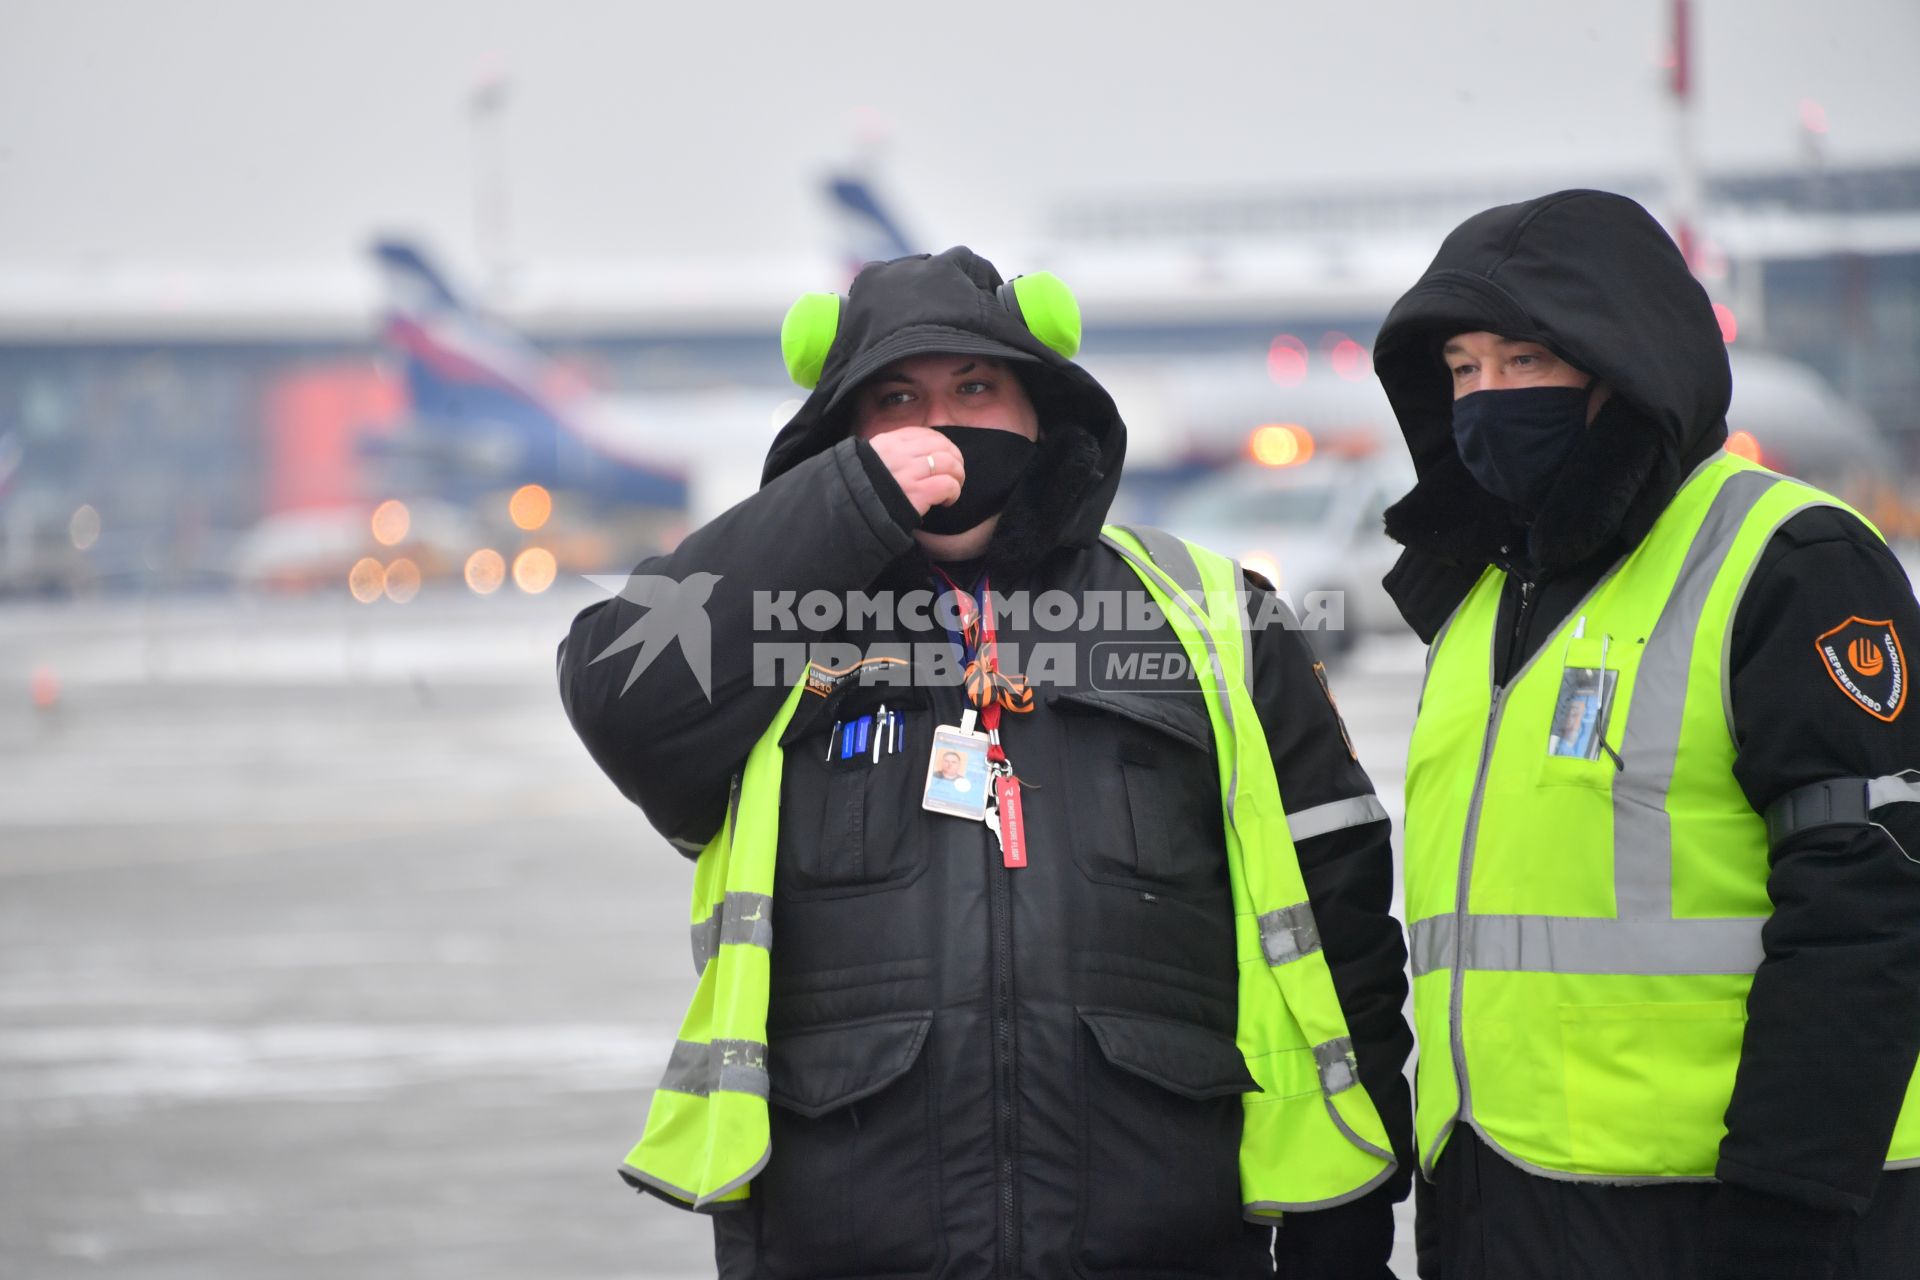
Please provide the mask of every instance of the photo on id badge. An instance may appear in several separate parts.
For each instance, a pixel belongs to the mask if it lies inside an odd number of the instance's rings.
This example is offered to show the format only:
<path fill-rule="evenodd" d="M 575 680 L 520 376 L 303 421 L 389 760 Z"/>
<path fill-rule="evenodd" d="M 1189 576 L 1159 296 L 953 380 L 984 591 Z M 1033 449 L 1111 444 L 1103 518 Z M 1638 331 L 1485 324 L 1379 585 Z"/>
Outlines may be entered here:
<path fill-rule="evenodd" d="M 1568 667 L 1564 671 L 1548 741 L 1548 755 L 1597 760 L 1601 754 L 1604 717 L 1618 672 L 1611 669 Z"/>
<path fill-rule="evenodd" d="M 922 806 L 929 810 L 972 819 L 983 819 L 988 799 L 987 737 L 983 734 L 969 733 L 949 727 L 940 727 L 935 731 Z"/>

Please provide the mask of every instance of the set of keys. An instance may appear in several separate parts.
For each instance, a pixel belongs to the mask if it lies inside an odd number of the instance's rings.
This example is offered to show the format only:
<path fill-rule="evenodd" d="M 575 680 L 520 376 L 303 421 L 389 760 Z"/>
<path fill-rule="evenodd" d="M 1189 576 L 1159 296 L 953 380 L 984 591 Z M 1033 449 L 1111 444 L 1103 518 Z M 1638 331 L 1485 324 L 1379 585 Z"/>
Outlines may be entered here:
<path fill-rule="evenodd" d="M 994 834 L 1001 848 L 1003 865 L 1011 869 L 1024 867 L 1028 864 L 1020 784 L 1009 761 L 999 752 L 990 753 L 989 768 L 991 779 L 988 804 L 984 817 L 985 824 Z M 998 729 L 989 731 L 990 744 L 997 748 L 999 740 Z"/>

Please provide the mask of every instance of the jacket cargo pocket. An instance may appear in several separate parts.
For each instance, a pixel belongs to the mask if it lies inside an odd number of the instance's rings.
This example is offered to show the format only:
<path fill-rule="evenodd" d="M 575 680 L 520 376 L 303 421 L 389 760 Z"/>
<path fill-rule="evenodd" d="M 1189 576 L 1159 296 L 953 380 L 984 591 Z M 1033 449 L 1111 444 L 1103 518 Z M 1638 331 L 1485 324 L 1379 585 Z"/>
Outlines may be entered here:
<path fill-rule="evenodd" d="M 827 1277 L 903 1278 L 930 1275 L 942 1261 L 945 1245 L 936 1214 L 938 1152 L 928 1069 L 920 1060 L 932 1020 L 930 1014 L 912 1014 L 789 1032 L 772 1038 L 769 1051 L 771 1156 L 752 1184 L 750 1207 L 756 1212 L 762 1275 L 772 1280 L 823 1280 Z"/>
<path fill-rule="evenodd" d="M 1061 713 L 1069 755 L 1074 859 L 1090 880 L 1157 892 L 1207 894 L 1225 886 L 1227 874 L 1219 780 L 1206 713 L 1178 693 L 1127 693 L 1074 689 L 1055 694 L 1049 705 Z"/>
<path fill-rule="evenodd" d="M 1203 1027 L 1130 1013 L 1082 1009 L 1079 1054 L 1082 1189 L 1076 1250 L 1083 1271 L 1104 1276 L 1216 1276 L 1229 1273 L 1247 1245 L 1237 1168 L 1243 1094 L 1258 1089 L 1230 1035 Z"/>
<path fill-rule="evenodd" d="M 928 713 L 910 690 L 900 697 L 862 689 L 857 697 L 838 698 L 800 723 L 798 717 L 782 740 L 784 755 L 777 873 L 783 897 L 835 897 L 901 887 L 913 880 L 925 866 L 914 828 L 920 811 L 918 792 L 931 739 Z M 862 717 L 873 717 L 865 746 L 842 760 L 833 726 L 856 722 Z M 875 745 L 882 700 L 896 718 L 895 734 Z"/>

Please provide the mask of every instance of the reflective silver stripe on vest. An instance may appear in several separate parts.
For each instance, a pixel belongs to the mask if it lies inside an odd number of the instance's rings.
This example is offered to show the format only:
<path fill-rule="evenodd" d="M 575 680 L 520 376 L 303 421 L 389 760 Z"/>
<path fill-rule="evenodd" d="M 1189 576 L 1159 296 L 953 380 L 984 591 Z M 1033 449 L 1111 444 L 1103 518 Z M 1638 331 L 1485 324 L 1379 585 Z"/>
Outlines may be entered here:
<path fill-rule="evenodd" d="M 1184 540 L 1163 530 L 1147 526 L 1123 526 L 1142 546 L 1148 555 L 1164 574 L 1196 601 L 1204 595 L 1203 581 L 1197 564 Z"/>
<path fill-rule="evenodd" d="M 1748 974 L 1756 971 L 1764 955 L 1760 934 L 1765 918 L 1650 920 L 1502 915 L 1465 916 L 1465 970 L 1608 975 L 1655 975 Z M 1443 915 L 1415 921 L 1409 932 L 1413 976 L 1450 969 L 1455 961 L 1460 917 Z"/>
<path fill-rule="evenodd" d="M 1663 920 L 1672 918 L 1672 852 L 1670 818 L 1666 807 L 1681 735 L 1695 641 L 1707 597 L 1750 511 L 1780 478 L 1770 473 L 1742 471 L 1728 478 L 1715 495 L 1685 554 L 1676 582 L 1648 637 L 1640 661 L 1620 750 L 1626 768 L 1615 776 L 1612 794 L 1616 916 L 1622 920 Z M 1481 967 L 1469 953 L 1468 967 Z M 1637 637 L 1613 637 L 1624 644 Z M 1631 963 L 1631 951 L 1621 958 Z"/>
<path fill-rule="evenodd" d="M 744 1093 L 763 1098 L 768 1097 L 767 1046 L 760 1042 L 736 1039 L 717 1039 L 708 1044 L 682 1040 L 676 1042 L 658 1088 L 699 1096 L 721 1091 Z"/>
<path fill-rule="evenodd" d="M 1322 945 L 1309 903 L 1302 903 L 1260 915 L 1256 920 L 1264 955 L 1270 967 L 1285 964 L 1320 949 Z"/>
<path fill-rule="evenodd" d="M 1242 658 L 1241 678 L 1243 691 L 1251 703 L 1254 694 L 1254 665 L 1252 620 L 1250 612 L 1251 593 L 1245 582 L 1244 571 L 1238 561 L 1231 561 L 1232 580 L 1236 593 L 1238 621 Z M 1229 785 L 1228 812 L 1232 818 L 1237 793 L 1239 758 L 1236 746 Z M 1230 691 L 1222 689 L 1220 701 L 1229 725 L 1232 725 L 1231 696 Z"/>
<path fill-rule="evenodd" d="M 770 951 L 772 943 L 771 915 L 772 899 L 768 895 L 739 891 L 729 891 L 707 919 L 691 925 L 691 943 L 696 973 L 702 973 L 721 944 L 749 944 Z"/>
<path fill-rule="evenodd" d="M 1355 826 L 1387 819 L 1389 815 L 1375 795 L 1368 794 L 1320 805 L 1285 815 L 1293 842 L 1297 845 L 1305 840 Z"/>
<path fill-rule="evenodd" d="M 1201 615 L 1191 600 L 1176 594 L 1173 598 L 1175 605 L 1185 613 L 1198 630 L 1209 658 L 1209 667 L 1220 693 L 1219 707 L 1226 724 L 1226 738 L 1237 742 L 1233 710 L 1221 662 L 1208 619 Z M 1100 539 L 1146 576 L 1167 577 L 1121 543 L 1103 534 Z M 1228 821 L 1233 822 L 1236 812 L 1238 781 L 1238 750 L 1233 755 L 1226 791 L 1226 808 Z M 1179 553 L 1197 581 L 1198 568 L 1182 542 Z M 1142 531 L 1120 526 L 1139 540 Z M 1171 537 L 1157 530 L 1147 530 L 1162 538 Z"/>
<path fill-rule="evenodd" d="M 1341 1037 L 1315 1046 L 1313 1050 L 1323 1092 L 1330 1097 L 1358 1084 L 1357 1061 L 1353 1049 L 1351 1037 Z"/>

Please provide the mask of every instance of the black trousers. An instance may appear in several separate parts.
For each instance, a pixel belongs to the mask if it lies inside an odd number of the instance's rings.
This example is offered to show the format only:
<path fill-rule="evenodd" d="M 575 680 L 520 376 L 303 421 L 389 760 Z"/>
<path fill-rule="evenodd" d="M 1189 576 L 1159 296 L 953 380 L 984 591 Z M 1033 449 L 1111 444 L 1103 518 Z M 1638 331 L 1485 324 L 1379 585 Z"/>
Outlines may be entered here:
<path fill-rule="evenodd" d="M 1454 1128 L 1430 1184 L 1416 1176 L 1416 1234 L 1420 1280 L 1693 1280 L 1704 1273 L 1700 1256 L 1706 1210 L 1715 1186 L 1705 1183 L 1623 1187 L 1559 1181 L 1529 1174 L 1498 1155 L 1465 1125 Z M 1920 1169 L 1884 1173 L 1871 1205 L 1842 1251 L 1836 1273 L 1840 1280 L 1920 1280 Z"/>

